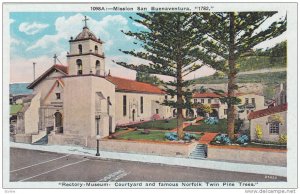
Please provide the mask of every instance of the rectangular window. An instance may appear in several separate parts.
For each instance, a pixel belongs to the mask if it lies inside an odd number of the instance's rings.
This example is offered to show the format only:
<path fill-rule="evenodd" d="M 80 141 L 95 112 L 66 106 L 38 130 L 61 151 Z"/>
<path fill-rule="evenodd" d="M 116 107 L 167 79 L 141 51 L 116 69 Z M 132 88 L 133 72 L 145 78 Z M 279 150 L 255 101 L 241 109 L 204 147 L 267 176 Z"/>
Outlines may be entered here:
<path fill-rule="evenodd" d="M 204 103 L 204 99 L 201 99 L 201 103 Z"/>
<path fill-rule="evenodd" d="M 159 109 L 156 109 L 156 114 L 159 114 Z"/>
<path fill-rule="evenodd" d="M 194 103 L 197 103 L 197 99 L 194 99 Z"/>
<path fill-rule="evenodd" d="M 255 98 L 250 99 L 252 100 L 252 104 L 255 104 Z"/>
<path fill-rule="evenodd" d="M 227 115 L 227 109 L 224 109 L 224 115 Z"/>
<path fill-rule="evenodd" d="M 270 134 L 279 134 L 279 123 L 277 122 L 272 122 L 274 123 L 270 123 L 269 126 L 269 130 Z"/>
<path fill-rule="evenodd" d="M 208 99 L 208 103 L 210 104 L 211 103 L 211 99 Z"/>
<path fill-rule="evenodd" d="M 166 94 L 165 96 L 165 100 L 168 100 L 168 96 Z"/>
<path fill-rule="evenodd" d="M 126 95 L 123 95 L 123 116 L 126 116 L 127 112 L 127 100 Z"/>
<path fill-rule="evenodd" d="M 143 113 L 143 97 L 141 95 L 140 100 L 140 112 Z"/>
<path fill-rule="evenodd" d="M 248 104 L 249 103 L 249 99 L 247 98 L 245 98 L 245 104 Z"/>
<path fill-rule="evenodd" d="M 56 93 L 56 98 L 57 100 L 61 99 L 60 93 Z"/>

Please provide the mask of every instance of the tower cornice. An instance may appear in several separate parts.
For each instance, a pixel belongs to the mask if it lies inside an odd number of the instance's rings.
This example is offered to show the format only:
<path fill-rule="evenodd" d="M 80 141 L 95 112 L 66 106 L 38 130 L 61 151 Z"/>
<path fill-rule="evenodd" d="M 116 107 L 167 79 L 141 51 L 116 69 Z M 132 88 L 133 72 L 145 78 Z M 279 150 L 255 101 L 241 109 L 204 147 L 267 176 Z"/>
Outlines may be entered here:
<path fill-rule="evenodd" d="M 67 57 L 82 56 L 89 55 L 93 55 L 104 59 L 105 57 L 103 53 L 103 55 L 91 52 L 89 53 L 75 54 L 67 54 Z"/>

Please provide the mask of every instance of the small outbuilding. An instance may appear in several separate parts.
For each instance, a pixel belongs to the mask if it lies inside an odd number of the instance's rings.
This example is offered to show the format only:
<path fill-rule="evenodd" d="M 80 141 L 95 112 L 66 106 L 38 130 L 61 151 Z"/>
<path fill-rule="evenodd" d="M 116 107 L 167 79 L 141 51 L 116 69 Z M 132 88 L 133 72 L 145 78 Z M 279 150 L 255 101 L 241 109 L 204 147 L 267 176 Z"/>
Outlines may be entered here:
<path fill-rule="evenodd" d="M 282 104 L 282 105 L 271 107 L 264 109 L 252 112 L 248 115 L 248 119 L 250 122 L 250 132 L 251 140 L 258 140 L 272 142 L 278 142 L 280 137 L 282 136 L 286 136 L 287 134 L 287 126 L 286 122 L 287 116 L 287 104 Z"/>

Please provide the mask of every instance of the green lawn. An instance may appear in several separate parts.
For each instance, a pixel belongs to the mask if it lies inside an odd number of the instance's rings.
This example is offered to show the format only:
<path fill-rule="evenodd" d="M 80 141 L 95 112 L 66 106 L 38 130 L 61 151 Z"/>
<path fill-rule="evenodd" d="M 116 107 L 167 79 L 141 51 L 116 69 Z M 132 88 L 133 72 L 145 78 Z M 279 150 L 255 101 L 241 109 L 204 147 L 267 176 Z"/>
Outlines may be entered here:
<path fill-rule="evenodd" d="M 20 111 L 22 109 L 23 105 L 21 104 L 12 104 L 14 105 L 10 105 L 10 115 L 16 115 L 18 111 Z"/>
<path fill-rule="evenodd" d="M 166 120 L 162 120 L 150 121 L 139 124 L 133 125 L 129 127 L 136 127 L 142 129 L 151 129 L 168 130 L 173 129 L 177 127 L 177 119 L 170 119 L 172 120 L 168 120 L 168 123 Z"/>
<path fill-rule="evenodd" d="M 133 131 L 117 136 L 116 139 L 134 140 L 145 140 L 162 141 L 166 141 L 165 137 L 165 133 L 167 132 L 151 130 L 149 134 L 143 134 L 142 131 L 144 130 L 136 130 L 138 131 Z M 197 138 L 199 138 L 203 135 L 199 134 L 195 134 Z"/>
<path fill-rule="evenodd" d="M 136 131 L 132 131 L 125 134 L 124 134 L 117 136 L 117 139 L 135 140 L 148 140 L 161 141 L 165 141 L 165 137 L 164 139 L 165 132 L 157 131 L 150 131 L 150 133 L 148 134 L 141 134 L 142 130 L 138 130 Z"/>
<path fill-rule="evenodd" d="M 218 124 L 212 125 L 206 124 L 206 123 L 202 121 L 198 122 L 201 124 L 199 125 L 193 125 L 189 126 L 184 129 L 186 131 L 203 132 L 209 132 L 222 133 L 226 133 L 227 131 L 227 120 L 225 119 L 220 119 Z M 237 130 L 241 124 L 241 121 L 236 120 L 235 125 L 235 133 L 237 133 Z"/>
<path fill-rule="evenodd" d="M 184 129 L 186 131 L 205 132 L 207 132 L 226 133 L 227 127 L 227 120 L 225 119 L 220 119 L 218 124 L 212 125 L 207 124 L 201 120 L 200 125 L 193 125 L 189 126 Z"/>

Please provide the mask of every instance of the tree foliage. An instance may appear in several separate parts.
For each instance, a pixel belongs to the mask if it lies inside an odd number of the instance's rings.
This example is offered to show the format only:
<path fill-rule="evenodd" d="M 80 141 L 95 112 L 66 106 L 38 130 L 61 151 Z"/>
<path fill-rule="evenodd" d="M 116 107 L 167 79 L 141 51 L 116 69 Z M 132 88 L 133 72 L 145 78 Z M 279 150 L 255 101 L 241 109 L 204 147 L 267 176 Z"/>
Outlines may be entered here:
<path fill-rule="evenodd" d="M 138 18 L 131 18 L 131 19 L 147 28 L 147 30 L 134 32 L 130 31 L 124 33 L 129 36 L 133 37 L 136 41 L 133 43 L 139 45 L 143 50 L 139 51 L 134 50 L 128 51 L 120 50 L 124 53 L 150 62 L 147 64 L 129 64 L 125 62 L 115 62 L 119 65 L 140 72 L 146 72 L 150 74 L 154 74 L 163 75 L 171 77 L 174 81 L 163 82 L 164 89 L 169 96 L 176 97 L 176 101 L 166 100 L 163 104 L 176 108 L 179 126 L 178 129 L 178 136 L 183 139 L 182 119 L 183 121 L 183 109 L 191 107 L 191 96 L 193 91 L 188 90 L 188 87 L 194 82 L 183 79 L 186 76 L 202 67 L 207 62 L 213 61 L 208 57 L 201 60 L 205 63 L 198 63 L 199 54 L 205 56 L 198 47 L 199 42 L 203 41 L 203 29 L 194 27 L 195 19 L 196 15 L 192 13 L 171 13 L 155 12 L 153 13 L 137 13 Z"/>
<path fill-rule="evenodd" d="M 278 21 L 275 21 L 265 28 L 261 28 L 263 24 L 277 12 L 218 12 L 216 13 L 197 13 L 198 21 L 197 26 L 202 29 L 206 29 L 206 33 L 207 39 L 200 43 L 202 53 L 198 56 L 201 59 L 207 57 L 214 58 L 214 61 L 210 64 L 218 71 L 224 72 L 228 78 L 228 90 L 226 94 L 224 91 L 224 97 L 228 107 L 227 121 L 228 135 L 232 140 L 234 136 L 234 124 L 236 116 L 236 106 L 239 102 L 236 96 L 236 91 L 239 87 L 236 83 L 236 78 L 239 71 L 239 66 L 237 62 L 238 59 L 250 53 L 254 46 L 266 40 L 268 40 L 278 36 L 286 30 L 286 18 L 283 18 Z M 204 52 L 206 56 L 201 55 Z"/>
<path fill-rule="evenodd" d="M 136 75 L 136 81 L 148 83 L 155 85 L 160 85 L 161 81 L 157 76 L 152 75 L 147 72 L 137 72 Z"/>

